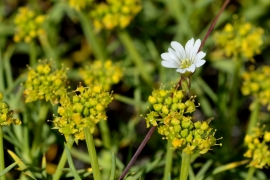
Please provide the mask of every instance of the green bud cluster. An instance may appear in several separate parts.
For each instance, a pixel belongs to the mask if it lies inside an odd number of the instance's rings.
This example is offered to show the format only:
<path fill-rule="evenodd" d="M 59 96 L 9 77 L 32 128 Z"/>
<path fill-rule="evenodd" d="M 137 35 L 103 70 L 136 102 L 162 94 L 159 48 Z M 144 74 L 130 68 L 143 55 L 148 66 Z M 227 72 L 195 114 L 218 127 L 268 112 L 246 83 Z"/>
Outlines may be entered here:
<path fill-rule="evenodd" d="M 45 16 L 43 15 L 37 15 L 27 7 L 21 7 L 20 9 L 19 7 L 19 12 L 16 16 L 14 20 L 14 22 L 16 26 L 16 32 L 14 36 L 14 41 L 17 42 L 24 40 L 27 44 L 28 43 L 38 36 L 40 34 L 44 34 L 45 31 L 43 30 L 42 25 L 45 19 Z"/>
<path fill-rule="evenodd" d="M 41 61 L 38 66 L 34 69 L 30 68 L 28 73 L 27 75 L 27 79 L 24 85 L 25 87 L 24 93 L 25 97 L 26 97 L 25 102 L 31 102 L 33 101 L 45 99 L 46 101 L 50 101 L 56 105 L 59 101 L 60 97 L 66 93 L 67 76 L 66 73 L 67 69 L 64 68 L 60 69 L 53 70 L 52 63 L 53 62 Z"/>
<path fill-rule="evenodd" d="M 21 121 L 18 119 L 14 119 L 13 116 L 13 111 L 9 109 L 9 107 L 6 103 L 2 102 L 3 98 L 3 94 L 1 92 L 0 94 L 0 126 L 8 125 L 13 124 L 17 125 L 21 124 Z"/>
<path fill-rule="evenodd" d="M 62 97 L 60 102 L 61 106 L 58 107 L 58 111 L 59 117 L 55 117 L 53 121 L 55 125 L 54 129 L 58 129 L 60 133 L 61 133 L 65 136 L 66 140 L 70 135 L 74 136 L 76 143 L 79 140 L 83 140 L 84 138 L 83 128 L 89 128 L 93 132 L 96 125 L 100 120 L 107 120 L 106 112 L 105 109 L 112 100 L 111 94 L 103 90 L 102 86 L 97 86 L 87 87 L 79 86 L 75 91 L 71 98 L 68 96 Z"/>
<path fill-rule="evenodd" d="M 103 63 L 103 62 L 99 60 L 95 60 L 90 66 L 85 66 L 82 70 L 81 68 L 79 72 L 84 82 L 87 86 L 96 85 L 101 85 L 106 91 L 110 90 L 112 85 L 115 84 L 117 84 L 121 79 L 123 75 L 123 72 L 121 67 L 117 64 L 113 64 L 111 60 L 108 60 Z"/>
<path fill-rule="evenodd" d="M 248 149 L 248 150 L 245 152 L 244 157 L 251 158 L 249 165 L 250 166 L 262 169 L 262 168 L 266 166 L 270 166 L 270 153 L 268 144 L 266 144 L 270 142 L 270 132 L 266 131 L 264 131 L 260 128 L 258 127 L 253 128 L 253 129 L 251 134 L 247 134 L 245 137 L 244 142 Z"/>
<path fill-rule="evenodd" d="M 216 139 L 214 136 L 215 134 L 209 126 L 210 120 L 201 122 L 202 121 L 193 122 L 191 114 L 196 110 L 194 96 L 187 100 L 184 100 L 184 95 L 183 91 L 176 91 L 173 89 L 169 91 L 167 90 L 154 90 L 148 100 L 153 107 L 153 111 L 150 111 L 146 118 L 147 128 L 151 125 L 158 126 L 158 131 L 164 138 L 172 141 L 173 148 L 179 148 L 184 150 L 187 154 L 191 154 L 198 150 L 202 154 L 206 153 L 212 146 L 216 145 Z"/>
<path fill-rule="evenodd" d="M 251 95 L 259 100 L 260 102 L 263 106 L 267 106 L 267 108 L 270 112 L 270 66 L 265 65 L 263 66 L 262 66 L 256 70 L 255 71 L 253 67 L 252 66 L 250 71 L 246 72 L 242 75 L 243 81 L 243 83 L 241 89 L 243 95 Z"/>
<path fill-rule="evenodd" d="M 91 12 L 90 15 L 93 19 L 93 23 L 96 31 L 98 32 L 102 29 L 112 30 L 113 29 L 118 27 L 119 28 L 123 29 L 127 27 L 130 23 L 133 18 L 139 13 L 142 8 L 140 1 L 141 0 L 107 0 L 106 3 L 101 3 L 97 4 Z"/>

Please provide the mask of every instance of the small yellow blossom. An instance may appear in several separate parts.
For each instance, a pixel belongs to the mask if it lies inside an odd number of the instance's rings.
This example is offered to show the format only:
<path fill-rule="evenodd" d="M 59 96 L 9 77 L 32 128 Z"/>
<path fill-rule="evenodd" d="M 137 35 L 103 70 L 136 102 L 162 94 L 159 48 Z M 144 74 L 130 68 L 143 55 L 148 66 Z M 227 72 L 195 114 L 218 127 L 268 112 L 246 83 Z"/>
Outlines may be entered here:
<path fill-rule="evenodd" d="M 162 90 L 154 90 L 148 100 L 153 107 L 153 110 L 149 112 L 145 118 L 147 127 L 151 126 L 157 126 L 158 133 L 162 135 L 163 139 L 167 139 L 172 141 L 172 146 L 175 148 L 179 148 L 185 151 L 186 153 L 191 154 L 197 151 L 202 154 L 203 154 L 210 150 L 212 146 L 216 145 L 216 139 L 214 136 L 215 134 L 209 126 L 210 120 L 193 122 L 191 114 L 196 110 L 194 96 L 187 100 L 184 100 L 184 95 L 183 91 L 175 91 L 174 89 L 168 90 Z"/>
<path fill-rule="evenodd" d="M 131 0 L 133 1 L 125 0 L 107 0 L 106 4 L 103 2 L 99 4 L 96 4 L 94 9 L 90 14 L 93 19 L 93 24 L 95 28 L 95 31 L 98 32 L 102 29 L 112 30 L 113 29 L 118 28 L 123 29 L 127 27 L 130 23 L 133 18 L 141 11 L 142 7 L 140 1 L 141 0 Z"/>
<path fill-rule="evenodd" d="M 45 16 L 43 15 L 37 15 L 27 7 L 21 7 L 20 9 L 19 7 L 19 12 L 16 16 L 14 20 L 14 22 L 16 26 L 16 32 L 13 39 L 14 39 L 15 42 L 23 41 L 27 43 L 29 43 L 40 34 L 44 33 L 42 26 L 45 20 Z"/>
<path fill-rule="evenodd" d="M 263 29 L 258 27 L 253 26 L 251 23 L 243 21 L 244 20 L 235 19 L 234 23 L 230 23 L 226 24 L 223 30 L 215 33 L 214 35 L 214 39 L 217 45 L 223 49 L 224 53 L 225 56 L 230 57 L 238 58 L 239 57 L 250 60 L 253 60 L 253 56 L 257 54 L 260 54 L 260 49 L 263 43 L 262 37 L 263 33 Z"/>
<path fill-rule="evenodd" d="M 0 93 L 0 126 L 8 125 L 13 124 L 17 125 L 21 124 L 21 121 L 20 120 L 16 118 L 15 120 L 13 117 L 13 111 L 9 109 L 9 106 L 1 100 L 3 100 L 3 98 L 4 98 L 2 93 Z"/>
<path fill-rule="evenodd" d="M 100 85 L 106 90 L 110 90 L 112 85 L 115 84 L 116 84 L 121 80 L 123 76 L 123 72 L 122 69 L 119 64 L 113 64 L 111 60 L 108 60 L 104 62 L 104 65 L 101 60 L 96 60 L 90 65 L 85 67 L 79 71 L 80 75 L 87 86 L 96 85 Z"/>
<path fill-rule="evenodd" d="M 251 133 L 252 134 L 247 134 L 244 142 L 248 149 L 244 154 L 244 157 L 251 158 L 251 160 L 249 164 L 249 166 L 251 166 L 262 169 L 263 167 L 268 166 L 270 165 L 270 153 L 269 148 L 267 144 L 270 140 L 270 134 L 268 131 L 264 131 L 260 128 L 258 127 L 254 127 Z"/>
<path fill-rule="evenodd" d="M 251 95 L 259 100 L 262 105 L 267 106 L 267 109 L 270 110 L 270 66 L 264 65 L 255 70 L 252 67 L 250 71 L 244 72 L 242 76 L 243 80 L 243 83 L 241 89 L 243 95 Z"/>

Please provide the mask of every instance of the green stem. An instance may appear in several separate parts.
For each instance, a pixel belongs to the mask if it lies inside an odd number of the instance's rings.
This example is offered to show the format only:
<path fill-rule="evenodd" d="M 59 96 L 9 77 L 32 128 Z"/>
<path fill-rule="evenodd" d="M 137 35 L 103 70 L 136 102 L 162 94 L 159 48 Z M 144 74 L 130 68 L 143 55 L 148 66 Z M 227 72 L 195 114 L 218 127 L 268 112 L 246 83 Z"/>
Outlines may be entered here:
<path fill-rule="evenodd" d="M 111 138 L 110 136 L 110 132 L 107 121 L 106 120 L 102 120 L 99 122 L 99 126 L 100 128 L 102 141 L 105 148 L 110 149 L 111 145 L 110 138 Z"/>
<path fill-rule="evenodd" d="M 4 69 L 3 65 L 4 61 L 3 59 L 1 49 L 0 52 L 0 91 L 3 91 L 4 89 Z"/>
<path fill-rule="evenodd" d="M 46 33 L 44 34 L 39 35 L 39 40 L 43 49 L 46 54 L 47 58 L 54 60 L 56 62 L 57 66 L 60 66 L 60 64 L 57 54 L 53 48 L 52 47 L 48 39 L 48 37 Z"/>
<path fill-rule="evenodd" d="M 180 180 L 186 180 L 188 179 L 189 169 L 191 160 L 191 156 L 190 154 L 186 154 L 183 150 L 182 153 L 182 158 L 181 169 L 180 176 Z"/>
<path fill-rule="evenodd" d="M 247 180 L 252 180 L 254 173 L 256 169 L 255 167 L 249 167 L 248 173 L 246 179 Z"/>
<path fill-rule="evenodd" d="M 3 60 L 4 60 L 3 65 L 4 63 L 4 68 L 6 77 L 7 85 L 8 88 L 12 87 L 13 83 L 12 69 L 10 63 L 10 59 L 14 51 L 15 47 L 12 45 L 10 46 L 9 46 L 6 52 L 5 52 Z"/>
<path fill-rule="evenodd" d="M 252 128 L 255 127 L 258 121 L 259 111 L 260 113 L 260 107 L 261 107 L 260 103 L 258 99 L 255 99 L 253 106 L 253 109 L 251 113 L 249 121 L 247 130 L 247 134 L 250 134 L 252 132 Z"/>
<path fill-rule="evenodd" d="M 56 170 L 53 176 L 53 180 L 59 180 L 61 176 L 62 172 L 63 169 L 66 163 L 67 159 L 67 154 L 66 154 L 64 149 L 61 157 L 61 158 L 59 162 Z M 69 150 L 72 148 L 74 141 L 73 137 L 71 136 L 70 135 L 67 142 L 67 146 Z"/>
<path fill-rule="evenodd" d="M 23 122 L 24 122 L 22 127 L 23 131 L 23 136 L 22 134 L 23 138 L 23 151 L 22 156 L 25 161 L 26 159 L 26 162 L 30 164 L 32 163 L 32 159 L 31 157 L 29 145 L 30 145 L 29 140 L 29 128 L 28 119 L 29 117 L 27 113 L 25 111 L 23 114 Z"/>
<path fill-rule="evenodd" d="M 101 180 L 101 176 L 99 167 L 98 162 L 97 156 L 94 143 L 94 140 L 89 128 L 84 128 L 85 139 L 86 141 L 87 146 L 90 159 L 90 161 L 93 171 L 94 179 L 97 180 Z"/>
<path fill-rule="evenodd" d="M 30 66 L 33 67 L 36 65 L 37 59 L 37 55 L 35 46 L 35 42 L 33 41 L 29 43 L 30 53 L 29 51 L 30 61 Z"/>
<path fill-rule="evenodd" d="M 0 124 L 0 172 L 4 170 L 5 168 L 4 153 L 3 138 L 2 126 Z M 6 180 L 6 178 L 4 174 L 1 178 L 0 176 L 0 180 Z"/>
<path fill-rule="evenodd" d="M 83 31 L 84 34 L 89 44 L 93 50 L 93 52 L 96 58 L 100 60 L 105 61 L 107 58 L 106 52 L 106 48 L 102 46 L 102 44 L 98 41 L 97 37 L 93 31 L 93 28 L 91 24 L 89 19 L 86 14 L 80 11 L 76 12 L 78 13 L 79 18 Z"/>
<path fill-rule="evenodd" d="M 151 77 L 149 73 L 146 69 L 145 62 L 139 53 L 134 45 L 132 38 L 130 36 L 127 31 L 121 30 L 123 31 L 118 31 L 118 35 L 123 44 L 131 56 L 136 66 L 145 82 L 149 83 L 147 84 L 152 84 L 152 82 Z"/>
<path fill-rule="evenodd" d="M 40 151 L 40 142 L 42 142 L 42 132 L 44 124 L 46 120 L 45 120 L 49 109 L 49 105 L 47 103 L 41 102 L 40 108 L 39 109 L 39 113 L 37 125 L 34 138 L 33 140 L 33 144 L 31 150 L 31 154 L 33 158 L 37 157 Z"/>
<path fill-rule="evenodd" d="M 166 157 L 165 166 L 163 180 L 168 180 L 169 176 L 171 172 L 172 167 L 173 153 L 174 151 L 172 147 L 172 143 L 169 139 L 167 143 L 167 148 Z"/>

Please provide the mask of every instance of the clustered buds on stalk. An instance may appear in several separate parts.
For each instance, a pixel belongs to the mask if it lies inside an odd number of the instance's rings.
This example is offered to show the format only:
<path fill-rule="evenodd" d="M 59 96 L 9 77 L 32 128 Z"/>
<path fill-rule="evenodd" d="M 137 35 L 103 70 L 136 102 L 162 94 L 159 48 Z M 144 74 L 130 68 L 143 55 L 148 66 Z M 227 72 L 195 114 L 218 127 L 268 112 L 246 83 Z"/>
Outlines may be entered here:
<path fill-rule="evenodd" d="M 158 126 L 158 132 L 163 135 L 165 139 L 171 140 L 174 148 L 180 148 L 188 154 L 192 154 L 195 150 L 199 150 L 200 153 L 203 154 L 210 150 L 212 146 L 216 145 L 215 130 L 213 133 L 211 128 L 209 126 L 210 120 L 206 121 L 202 121 L 193 122 L 191 114 L 195 111 L 196 107 L 195 103 L 194 96 L 187 100 L 184 100 L 184 95 L 183 91 L 177 91 L 172 89 L 170 90 L 154 90 L 148 100 L 152 105 L 154 110 L 149 113 L 146 118 L 147 127 L 151 125 Z M 169 95 L 172 94 L 172 96 Z"/>
<path fill-rule="evenodd" d="M 251 158 L 249 165 L 257 168 L 261 168 L 261 169 L 265 166 L 270 166 L 270 151 L 267 143 L 269 143 L 270 141 L 270 132 L 266 131 L 263 131 L 262 128 L 256 127 L 252 129 L 252 133 L 245 136 L 244 142 L 248 149 L 244 155 L 244 157 Z"/>
<path fill-rule="evenodd" d="M 68 96 L 62 97 L 60 101 L 60 106 L 58 107 L 58 111 L 59 117 L 55 117 L 53 121 L 55 125 L 54 129 L 58 129 L 60 133 L 64 135 L 67 140 L 70 135 L 74 136 L 76 143 L 77 141 L 85 139 L 83 129 L 88 127 L 92 133 L 96 125 L 100 120 L 106 120 L 107 118 L 105 109 L 112 100 L 111 94 L 103 90 L 102 86 L 94 86 L 88 87 L 78 86 L 71 98 Z"/>
<path fill-rule="evenodd" d="M 108 60 L 103 63 L 101 60 L 96 60 L 90 65 L 85 67 L 79 71 L 80 75 L 87 86 L 96 85 L 101 85 L 106 91 L 110 90 L 112 85 L 115 84 L 117 84 L 121 79 L 123 75 L 123 73 L 122 69 L 119 64 L 113 64 L 111 60 Z"/>
<path fill-rule="evenodd" d="M 263 29 L 255 26 L 247 22 L 246 22 L 242 19 L 235 18 L 234 22 L 232 24 L 230 23 L 226 24 L 226 25 L 223 30 L 214 34 L 214 39 L 217 45 L 221 47 L 223 49 L 225 56 L 230 57 L 239 57 L 244 58 L 249 60 L 253 60 L 253 56 L 257 54 L 260 54 L 260 50 L 263 43 L 263 39 L 262 37 L 263 33 Z"/>
<path fill-rule="evenodd" d="M 8 105 L 6 103 L 2 102 L 3 98 L 3 95 L 4 94 L 0 93 L 0 126 L 8 125 L 13 124 L 17 125 L 21 124 L 21 121 L 20 120 L 16 118 L 14 120 L 13 115 L 13 111 L 10 110 Z"/>
<path fill-rule="evenodd" d="M 25 87 L 24 94 L 26 98 L 25 102 L 31 102 L 33 101 L 45 99 L 46 101 L 50 101 L 54 104 L 58 103 L 61 96 L 66 94 L 67 75 L 66 74 L 67 69 L 63 68 L 58 70 L 53 70 L 52 63 L 52 62 L 43 61 L 34 69 L 30 68 L 27 77 L 27 79 L 24 85 Z"/>
<path fill-rule="evenodd" d="M 243 81 L 243 83 L 241 89 L 243 95 L 251 95 L 259 100 L 262 105 L 267 106 L 267 108 L 270 112 L 270 66 L 264 65 L 257 69 L 258 70 L 251 69 L 251 71 L 246 72 L 242 75 Z"/>
<path fill-rule="evenodd" d="M 24 40 L 27 44 L 28 43 L 38 36 L 40 34 L 44 34 L 45 31 L 43 30 L 42 25 L 45 19 L 45 16 L 43 15 L 37 15 L 27 7 L 21 7 L 20 9 L 19 7 L 19 12 L 16 16 L 14 20 L 16 27 L 16 32 L 14 36 L 14 41 L 17 42 Z"/>
<path fill-rule="evenodd" d="M 93 19 L 93 23 L 96 31 L 98 32 L 102 29 L 112 30 L 112 29 L 116 28 L 120 28 L 122 29 L 127 27 L 130 23 L 133 18 L 141 11 L 142 7 L 140 1 L 141 0 L 107 0 L 106 3 L 102 3 L 96 4 L 94 8 L 91 12 L 90 15 Z"/>

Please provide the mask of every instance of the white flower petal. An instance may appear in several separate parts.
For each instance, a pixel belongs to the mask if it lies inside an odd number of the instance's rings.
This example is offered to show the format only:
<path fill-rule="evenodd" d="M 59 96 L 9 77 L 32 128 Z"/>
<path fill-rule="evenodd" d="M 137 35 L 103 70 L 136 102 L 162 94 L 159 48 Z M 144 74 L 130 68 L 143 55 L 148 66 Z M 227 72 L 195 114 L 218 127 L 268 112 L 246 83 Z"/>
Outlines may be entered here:
<path fill-rule="evenodd" d="M 184 74 L 186 71 L 186 69 L 180 69 L 180 68 L 176 70 L 178 72 L 182 74 Z"/>
<path fill-rule="evenodd" d="M 199 48 L 201 44 L 201 40 L 200 39 L 196 40 L 196 41 L 193 48 L 191 53 L 190 56 L 191 56 L 190 58 L 193 62 L 195 59 L 196 55 L 198 52 Z"/>
<path fill-rule="evenodd" d="M 188 71 L 193 73 L 195 71 L 196 67 L 193 63 L 191 66 L 187 68 L 187 72 Z"/>
<path fill-rule="evenodd" d="M 201 51 L 196 55 L 194 62 L 195 62 L 204 58 L 206 54 L 207 53 L 205 53 Z"/>
<path fill-rule="evenodd" d="M 192 39 L 194 38 L 190 39 L 187 43 L 185 47 L 185 51 L 186 51 L 187 58 L 190 58 L 190 54 L 191 50 L 193 47 L 194 43 L 194 39 Z"/>
<path fill-rule="evenodd" d="M 162 66 L 169 68 L 178 68 L 179 66 L 176 62 L 172 61 L 164 61 L 164 60 L 161 62 Z"/>
<path fill-rule="evenodd" d="M 203 66 L 201 65 L 205 64 L 206 61 L 204 60 L 198 60 L 197 62 L 196 60 L 195 66 L 198 67 Z"/>
<path fill-rule="evenodd" d="M 186 59 L 186 53 L 182 45 L 179 43 L 175 41 L 173 41 L 172 40 L 171 45 L 175 51 L 176 51 L 178 56 L 179 56 L 179 59 Z"/>
<path fill-rule="evenodd" d="M 186 73 L 187 71 L 192 73 L 195 72 L 196 68 L 201 66 L 207 62 L 203 59 L 205 56 L 207 54 L 201 51 L 199 53 L 198 50 L 201 44 L 201 40 L 200 39 L 196 40 L 194 45 L 194 40 L 192 37 L 186 44 L 184 48 L 179 42 L 173 41 L 171 43 L 171 47 L 173 48 L 168 48 L 168 52 L 164 53 L 161 54 L 161 58 L 164 60 L 161 62 L 162 66 L 169 68 L 174 68 L 178 69 L 176 71 L 182 74 Z"/>

